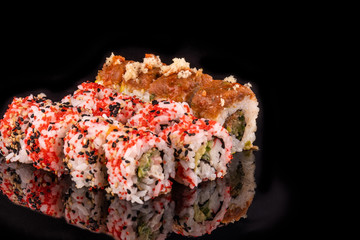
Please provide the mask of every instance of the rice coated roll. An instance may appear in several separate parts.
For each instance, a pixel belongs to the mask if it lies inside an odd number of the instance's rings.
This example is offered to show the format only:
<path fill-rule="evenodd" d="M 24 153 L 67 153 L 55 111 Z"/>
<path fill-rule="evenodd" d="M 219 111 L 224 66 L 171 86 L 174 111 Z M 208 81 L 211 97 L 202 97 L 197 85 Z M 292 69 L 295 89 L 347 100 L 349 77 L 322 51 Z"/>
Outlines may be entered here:
<path fill-rule="evenodd" d="M 232 140 L 227 131 L 218 123 L 214 121 L 205 119 L 199 119 L 189 115 L 184 115 L 180 120 L 180 122 L 164 130 L 161 135 L 174 149 L 175 160 L 176 164 L 176 175 L 175 180 L 192 188 L 196 187 L 200 182 L 223 177 L 227 171 L 227 166 L 232 158 L 231 150 L 232 146 Z"/>
<path fill-rule="evenodd" d="M 113 94 L 112 90 L 98 84 L 89 82 L 85 82 L 79 85 L 78 84 L 78 89 L 71 95 L 66 96 L 62 100 L 63 103 L 68 103 L 75 107 L 79 113 L 86 114 L 92 114 L 98 112 L 98 103 L 107 98 Z"/>
<path fill-rule="evenodd" d="M 71 105 L 59 103 L 41 103 L 37 106 L 32 106 L 32 111 L 30 115 L 31 125 L 28 130 L 25 139 L 24 139 L 26 151 L 33 164 L 36 168 L 54 172 L 58 176 L 62 175 L 65 171 L 65 167 L 63 161 L 64 154 L 63 151 L 63 140 L 67 132 L 74 123 L 79 119 L 79 115 L 71 106 Z"/>
<path fill-rule="evenodd" d="M 75 91 L 73 95 L 69 95 L 63 98 L 62 102 L 71 104 L 77 110 L 79 114 L 90 114 L 94 116 L 103 116 L 104 114 L 108 117 L 113 118 L 122 123 L 126 123 L 127 120 L 134 115 L 134 113 L 137 109 L 142 107 L 142 101 L 135 97 L 128 96 L 118 93 L 114 92 L 110 89 L 96 83 L 85 82 L 78 86 L 78 90 Z"/>
<path fill-rule="evenodd" d="M 109 191 L 123 199 L 130 201 L 139 203 L 169 192 L 171 189 L 172 183 L 168 177 L 174 177 L 174 172 L 173 151 L 163 139 L 149 131 L 142 129 L 131 128 L 127 126 L 117 128 L 113 128 L 107 137 L 104 146 L 107 162 L 108 178 L 110 186 Z"/>
<path fill-rule="evenodd" d="M 192 112 L 190 108 L 187 103 L 183 103 L 175 102 L 171 100 L 154 100 L 149 103 L 145 103 L 143 108 L 139 109 L 132 118 L 128 119 L 128 126 L 135 127 L 144 127 L 157 134 L 166 128 L 173 125 L 173 124 L 178 123 L 180 118 L 186 113 L 192 114 Z"/>
<path fill-rule="evenodd" d="M 227 129 L 233 139 L 233 152 L 238 152 L 251 149 L 255 140 L 255 133 L 257 128 L 256 121 L 259 111 L 258 102 L 254 94 L 248 85 L 240 85 L 233 77 L 229 77 L 224 80 L 214 80 L 204 85 L 196 93 L 192 99 L 190 105 L 194 112 L 195 116 L 209 119 L 217 121 Z"/>
<path fill-rule="evenodd" d="M 107 186 L 107 182 L 104 150 L 102 146 L 105 142 L 106 136 L 108 131 L 114 122 L 114 120 L 97 116 L 82 115 L 82 117 L 68 132 L 64 140 L 64 146 L 63 150 L 65 155 L 64 160 L 65 163 L 70 172 L 72 180 L 76 183 L 77 188 L 87 187 L 102 188 Z"/>
<path fill-rule="evenodd" d="M 233 152 L 241 152 L 242 150 L 257 149 L 253 144 L 255 140 L 256 122 L 259 110 L 258 106 L 258 102 L 254 93 L 250 88 L 251 84 L 242 85 L 236 82 L 237 80 L 232 76 L 227 77 L 223 80 L 214 80 L 209 74 L 204 74 L 202 69 L 190 68 L 190 64 L 183 58 L 174 58 L 172 63 L 169 66 L 161 62 L 159 57 L 149 54 L 145 57 L 143 62 L 139 62 L 129 61 L 120 56 L 116 56 L 112 54 L 107 60 L 103 67 L 99 72 L 97 78 L 98 83 L 124 93 L 137 95 L 147 102 L 154 100 L 169 99 L 179 102 L 187 102 L 192 109 L 195 116 L 199 118 L 205 118 L 217 121 L 229 131 L 233 139 Z M 156 69 L 155 74 L 147 74 L 150 69 Z M 146 59 L 154 65 L 145 64 Z M 142 81 L 145 74 L 147 79 Z"/>
<path fill-rule="evenodd" d="M 32 160 L 28 158 L 25 148 L 24 139 L 27 133 L 29 125 L 31 125 L 32 118 L 28 117 L 31 115 L 32 110 L 31 106 L 37 106 L 43 102 L 51 103 L 44 94 L 40 94 L 36 96 L 31 95 L 24 98 L 17 98 L 15 97 L 4 115 L 3 119 L 0 120 L 0 153 L 7 159 L 5 160 L 13 162 L 17 161 L 25 163 L 32 163 Z"/>

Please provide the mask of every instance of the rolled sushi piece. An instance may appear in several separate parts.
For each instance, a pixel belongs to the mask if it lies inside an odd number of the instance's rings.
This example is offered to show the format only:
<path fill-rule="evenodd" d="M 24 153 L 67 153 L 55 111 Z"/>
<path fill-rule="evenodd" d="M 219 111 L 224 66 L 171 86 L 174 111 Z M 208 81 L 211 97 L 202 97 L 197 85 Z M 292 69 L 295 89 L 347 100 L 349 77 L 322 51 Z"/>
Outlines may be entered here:
<path fill-rule="evenodd" d="M 163 139 L 149 131 L 142 129 L 131 128 L 126 126 L 112 128 L 107 137 L 104 146 L 107 163 L 106 165 L 108 172 L 108 179 L 110 186 L 107 191 L 117 195 L 121 199 L 142 204 L 143 202 L 160 195 L 168 193 L 171 189 L 172 183 L 169 178 L 174 176 L 174 160 L 173 151 Z"/>
<path fill-rule="evenodd" d="M 73 124 L 77 122 L 80 116 L 71 105 L 59 103 L 42 102 L 37 106 L 31 106 L 32 111 L 29 115 L 31 123 L 24 140 L 26 152 L 36 168 L 53 172 L 60 177 L 65 171 L 65 167 L 63 160 L 64 155 L 63 150 L 64 137 Z"/>
<path fill-rule="evenodd" d="M 146 54 L 142 62 L 138 62 L 126 60 L 121 56 L 117 56 L 112 53 L 110 57 L 107 58 L 102 70 L 100 71 L 96 78 L 96 82 L 100 84 L 113 89 L 119 92 L 129 95 L 138 97 L 142 100 L 147 102 L 151 101 L 153 97 L 148 91 L 148 89 L 153 81 L 161 75 L 161 69 L 160 69 L 163 64 L 158 56 L 151 54 Z"/>
<path fill-rule="evenodd" d="M 205 119 L 199 119 L 191 115 L 186 114 L 181 118 L 179 123 L 172 126 L 166 129 L 161 133 L 161 137 L 171 145 L 174 150 L 176 175 L 175 180 L 180 183 L 193 188 L 203 181 L 212 180 L 224 177 L 227 171 L 227 167 L 232 158 L 231 150 L 232 146 L 232 140 L 227 131 L 218 123 L 214 121 Z"/>
<path fill-rule="evenodd" d="M 197 91 L 189 104 L 197 117 L 210 119 L 218 122 L 228 130 L 233 140 L 233 152 L 241 152 L 242 150 L 257 149 L 252 145 L 256 138 L 255 133 L 257 128 L 256 121 L 259 112 L 258 103 L 255 95 L 251 89 L 249 84 L 241 85 L 232 77 L 228 77 L 223 80 L 213 80 L 204 85 Z"/>
<path fill-rule="evenodd" d="M 79 189 L 75 186 L 74 182 L 68 190 L 64 198 L 64 217 L 67 222 L 80 228 L 89 230 L 97 233 L 106 232 L 106 219 L 108 207 L 107 201 L 105 196 L 106 194 L 105 190 L 101 189 L 89 189 L 85 187 Z"/>
<path fill-rule="evenodd" d="M 207 234 L 209 234 L 219 226 L 225 215 L 231 199 L 230 192 L 230 188 L 226 183 L 225 178 L 201 183 L 197 188 L 193 189 L 188 188 L 182 185 L 174 185 L 173 198 L 176 203 L 173 226 L 173 231 L 178 234 L 185 236 L 198 237 Z"/>
<path fill-rule="evenodd" d="M 149 103 L 145 103 L 143 107 L 138 110 L 133 117 L 132 117 L 127 121 L 127 125 L 133 127 L 144 127 L 153 132 L 159 134 L 163 130 L 168 127 L 174 125 L 172 124 L 178 123 L 180 119 L 185 113 L 192 114 L 192 111 L 189 106 L 186 102 L 181 103 L 170 100 L 154 100 Z"/>
<path fill-rule="evenodd" d="M 105 142 L 107 134 L 109 130 L 116 120 L 97 116 L 92 116 L 84 114 L 80 120 L 69 130 L 64 139 L 64 161 L 68 169 L 69 169 L 72 180 L 76 183 L 77 188 L 87 187 L 90 188 L 102 188 L 108 186 L 106 172 L 105 153 L 103 147 L 102 147 Z"/>
<path fill-rule="evenodd" d="M 172 230 L 174 206 L 174 203 L 171 199 L 171 195 L 167 194 L 148 201 L 143 204 L 133 203 L 124 200 L 120 200 L 116 195 L 112 200 L 108 210 L 107 223 L 107 234 L 111 235 L 114 239 L 121 240 L 144 239 L 165 240 Z"/>
<path fill-rule="evenodd" d="M 85 113 L 92 114 L 98 111 L 98 103 L 107 98 L 113 94 L 113 91 L 98 84 L 89 82 L 83 82 L 82 84 L 78 85 L 78 89 L 71 95 L 67 95 L 62 99 L 62 103 L 66 103 L 70 104 L 77 109 L 78 113 L 87 114 Z"/>
<path fill-rule="evenodd" d="M 48 104 L 52 102 L 43 94 L 40 94 L 36 96 L 31 95 L 24 98 L 19 98 L 15 97 L 4 115 L 3 119 L 0 120 L 0 150 L 1 154 L 5 157 L 7 161 L 15 162 L 18 161 L 24 163 L 32 163 L 32 161 L 28 156 L 26 152 L 24 140 L 32 120 L 30 117 L 32 111 L 32 106 L 38 106 L 43 103 Z"/>
<path fill-rule="evenodd" d="M 69 95 L 62 99 L 62 102 L 70 104 L 75 107 L 79 114 L 90 114 L 96 116 L 101 116 L 105 115 L 125 124 L 128 119 L 133 116 L 135 111 L 142 106 L 142 101 L 135 97 L 128 96 L 118 93 L 114 92 L 110 89 L 96 83 L 84 82 L 78 86 L 78 89 L 71 95 Z"/>

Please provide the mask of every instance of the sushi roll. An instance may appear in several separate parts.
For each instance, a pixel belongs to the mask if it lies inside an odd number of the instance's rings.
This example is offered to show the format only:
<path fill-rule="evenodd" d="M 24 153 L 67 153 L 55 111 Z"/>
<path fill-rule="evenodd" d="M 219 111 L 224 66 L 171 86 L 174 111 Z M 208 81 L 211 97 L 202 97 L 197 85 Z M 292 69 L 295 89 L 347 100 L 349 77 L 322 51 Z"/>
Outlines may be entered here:
<path fill-rule="evenodd" d="M 168 142 L 174 149 L 176 174 L 175 180 L 191 188 L 198 186 L 198 184 L 204 181 L 211 180 L 225 176 L 228 164 L 232 158 L 231 150 L 232 146 L 232 140 L 227 131 L 218 123 L 214 121 L 205 119 L 199 119 L 189 115 L 184 115 L 180 120 L 180 122 L 164 130 L 161 134 L 162 138 Z"/>
<path fill-rule="evenodd" d="M 26 152 L 24 140 L 32 120 L 29 116 L 32 111 L 32 106 L 39 106 L 39 104 L 44 103 L 48 104 L 52 102 L 47 99 L 44 94 L 40 94 L 36 96 L 31 95 L 24 98 L 17 98 L 15 97 L 4 115 L 3 119 L 0 120 L 0 150 L 1 154 L 5 157 L 7 161 L 13 162 L 17 161 L 25 163 L 32 163 L 32 160 L 28 158 L 28 154 Z"/>
<path fill-rule="evenodd" d="M 66 103 L 70 104 L 77 109 L 78 112 L 82 114 L 91 114 L 95 113 L 99 111 L 98 106 L 101 101 L 107 98 L 113 94 L 113 91 L 98 84 L 89 82 L 85 82 L 77 86 L 78 88 L 72 95 L 68 95 L 62 99 L 62 103 Z"/>
<path fill-rule="evenodd" d="M 173 124 L 178 123 L 180 118 L 186 113 L 193 113 L 187 103 L 182 103 L 176 102 L 169 100 L 154 100 L 149 103 L 144 104 L 144 107 L 138 110 L 133 117 L 128 120 L 127 125 L 133 127 L 144 127 L 157 134 L 166 128 L 173 125 Z"/>
<path fill-rule="evenodd" d="M 255 140 L 255 133 L 257 128 L 256 121 L 259 112 L 258 103 L 255 95 L 250 88 L 251 85 L 240 85 L 233 77 L 229 77 L 224 80 L 214 80 L 204 85 L 197 91 L 189 104 L 197 117 L 210 119 L 218 122 L 228 130 L 233 140 L 233 152 L 240 152 L 243 150 L 248 150 L 254 148 L 253 143 Z"/>
<path fill-rule="evenodd" d="M 149 131 L 142 129 L 131 128 L 127 126 L 114 127 L 109 133 L 104 144 L 105 154 L 107 162 L 106 166 L 108 171 L 108 179 L 110 186 L 108 191 L 119 196 L 122 199 L 134 202 L 141 203 L 157 196 L 168 193 L 171 189 L 172 183 L 168 177 L 174 177 L 174 172 L 173 151 L 163 139 Z"/>
<path fill-rule="evenodd" d="M 190 189 L 182 185 L 174 185 L 173 198 L 176 203 L 174 215 L 173 230 L 176 233 L 185 236 L 198 237 L 207 234 L 209 234 L 219 226 L 225 215 L 230 202 L 230 188 L 226 183 L 225 178 L 221 179 L 217 179 L 214 181 L 210 181 L 202 183 L 195 189 Z"/>
<path fill-rule="evenodd" d="M 116 196 L 111 199 L 111 203 L 108 210 L 107 223 L 107 234 L 118 240 L 146 239 L 163 240 L 171 233 L 172 229 L 174 207 L 174 203 L 171 199 L 171 195 L 167 194 L 148 201 L 143 204 L 133 203 L 123 200 L 121 200 Z"/>
<path fill-rule="evenodd" d="M 63 140 L 67 132 L 73 124 L 77 122 L 79 118 L 79 114 L 69 105 L 56 102 L 52 103 L 46 102 L 48 103 L 41 103 L 37 106 L 31 106 L 32 111 L 29 115 L 31 123 L 24 140 L 25 148 L 29 158 L 33 163 L 36 168 L 54 172 L 58 176 L 62 175 L 65 171 L 65 167 L 63 161 L 64 154 L 63 151 Z"/>
<path fill-rule="evenodd" d="M 251 88 L 251 84 L 240 85 L 233 76 L 226 77 L 224 80 L 214 80 L 209 74 L 204 74 L 202 69 L 190 68 L 190 64 L 183 58 L 174 58 L 172 63 L 169 66 L 161 62 L 160 58 L 151 54 L 146 55 L 143 62 L 136 62 L 127 60 L 120 56 L 116 56 L 112 54 L 107 60 L 103 67 L 99 72 L 96 79 L 99 84 L 109 87 L 117 91 L 136 95 L 148 102 L 154 100 L 169 99 L 179 102 L 187 102 L 192 109 L 195 116 L 199 118 L 205 118 L 217 121 L 227 129 L 232 137 L 233 141 L 233 152 L 241 152 L 242 150 L 257 149 L 253 144 L 255 140 L 255 133 L 257 128 L 256 121 L 259 111 L 257 98 Z M 145 64 L 146 60 L 152 64 Z"/>
<path fill-rule="evenodd" d="M 77 188 L 87 187 L 102 188 L 108 185 L 107 181 L 105 157 L 105 153 L 103 148 L 108 130 L 109 130 L 114 122 L 114 120 L 97 116 L 92 116 L 84 114 L 80 120 L 69 130 L 64 139 L 64 161 L 68 169 L 69 169 L 72 180 L 76 183 Z"/>
<path fill-rule="evenodd" d="M 108 117 L 113 118 L 121 123 L 125 124 L 128 119 L 133 116 L 136 110 L 142 107 L 142 101 L 138 98 L 129 96 L 114 92 L 110 89 L 96 83 L 84 82 L 78 86 L 78 90 L 73 93 L 73 95 L 69 95 L 63 98 L 61 102 L 71 104 L 77 110 L 79 114 L 90 114 L 94 116 L 103 116 L 104 114 Z"/>
<path fill-rule="evenodd" d="M 153 81 L 160 76 L 161 69 L 160 69 L 163 64 L 158 56 L 151 54 L 146 54 L 143 62 L 139 62 L 129 61 L 124 58 L 120 56 L 116 56 L 112 53 L 110 57 L 107 58 L 102 70 L 100 71 L 96 78 L 96 82 L 107 87 L 111 88 L 128 95 L 135 96 L 145 101 L 151 101 L 153 97 L 149 94 L 147 90 Z"/>
<path fill-rule="evenodd" d="M 100 233 L 106 231 L 106 219 L 108 206 L 107 201 L 105 196 L 106 192 L 102 189 L 89 189 L 85 187 L 79 189 L 73 183 L 66 193 L 64 202 L 64 215 L 66 222 L 81 228 L 89 230 L 93 232 Z"/>

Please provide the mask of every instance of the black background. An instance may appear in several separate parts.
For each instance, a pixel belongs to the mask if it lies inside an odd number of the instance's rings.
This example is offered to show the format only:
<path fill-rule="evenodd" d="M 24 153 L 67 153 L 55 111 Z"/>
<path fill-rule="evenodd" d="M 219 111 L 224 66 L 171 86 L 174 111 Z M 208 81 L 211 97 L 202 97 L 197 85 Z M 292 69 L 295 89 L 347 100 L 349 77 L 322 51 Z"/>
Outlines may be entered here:
<path fill-rule="evenodd" d="M 251 83 L 260 103 L 260 111 L 256 144 L 261 148 L 256 154 L 257 167 L 256 172 L 257 190 L 254 201 L 248 212 L 248 218 L 223 230 L 218 230 L 203 239 L 254 239 L 260 237 L 274 237 L 287 238 L 311 231 L 311 221 L 302 222 L 305 207 L 298 189 L 301 187 L 298 167 L 298 153 L 293 148 L 293 136 L 299 134 L 298 128 L 291 123 L 292 115 L 288 109 L 292 104 L 291 95 L 302 73 L 293 73 L 293 67 L 300 62 L 306 39 L 298 31 L 301 24 L 294 22 L 289 23 L 274 16 L 255 21 L 255 17 L 241 19 L 232 12 L 227 15 L 208 14 L 204 13 L 195 22 L 192 17 L 185 19 L 173 16 L 165 16 L 155 20 L 151 15 L 137 23 L 137 18 L 99 18 L 95 15 L 91 15 L 89 20 L 82 20 L 75 22 L 66 21 L 66 13 L 59 21 L 49 22 L 50 16 L 32 17 L 12 26 L 4 26 L 3 31 L 1 49 L 2 62 L 0 98 L 2 115 L 14 96 L 24 96 L 44 92 L 52 99 L 58 100 L 75 90 L 78 84 L 86 80 L 94 81 L 96 75 L 107 57 L 113 52 L 133 60 L 141 60 L 145 53 L 153 53 L 160 56 L 162 61 L 169 64 L 174 57 L 184 57 L 194 67 L 201 68 L 216 79 L 222 79 L 227 76 L 234 75 L 240 83 Z M 0 229 L 4 235 L 37 239 L 91 239 L 108 238 L 107 236 L 94 234 L 68 225 L 62 220 L 56 220 L 10 204 L 4 197 L 0 197 Z M 172 234 L 173 240 L 178 237 Z"/>

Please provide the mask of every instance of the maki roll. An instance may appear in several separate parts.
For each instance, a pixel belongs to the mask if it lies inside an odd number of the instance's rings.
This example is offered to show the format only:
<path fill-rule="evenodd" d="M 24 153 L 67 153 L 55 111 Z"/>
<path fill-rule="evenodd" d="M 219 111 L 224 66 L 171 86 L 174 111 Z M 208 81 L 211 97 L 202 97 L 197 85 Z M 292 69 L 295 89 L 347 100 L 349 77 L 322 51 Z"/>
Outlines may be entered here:
<path fill-rule="evenodd" d="M 174 149 L 174 153 L 176 165 L 176 175 L 175 180 L 191 188 L 196 187 L 200 182 L 223 177 L 227 171 L 227 166 L 232 158 L 231 150 L 232 146 L 232 140 L 227 131 L 218 123 L 214 121 L 205 119 L 199 119 L 189 115 L 184 115 L 180 120 L 180 122 L 164 130 L 161 135 Z"/>
<path fill-rule="evenodd" d="M 214 80 L 204 85 L 197 91 L 189 104 L 197 117 L 205 118 L 217 121 L 226 129 L 232 137 L 233 141 L 233 152 L 241 152 L 243 149 L 248 150 L 253 148 L 253 143 L 255 140 L 255 133 L 257 128 L 256 121 L 259 111 L 258 102 L 254 94 L 248 85 L 240 85 L 233 77 L 229 77 L 224 80 Z"/>
<path fill-rule="evenodd" d="M 141 108 L 136 112 L 134 116 L 129 119 L 127 125 L 133 127 L 144 127 L 153 132 L 159 134 L 163 130 L 168 127 L 174 125 L 172 124 L 178 123 L 180 118 L 186 113 L 193 113 L 187 103 L 183 103 L 175 102 L 171 100 L 154 100 L 149 103 L 145 103 L 143 108 Z"/>
<path fill-rule="evenodd" d="M 0 153 L 7 159 L 5 160 L 13 162 L 17 161 L 25 163 L 32 163 L 32 160 L 29 158 L 24 145 L 25 145 L 24 140 L 32 120 L 29 116 L 32 115 L 32 106 L 39 106 L 39 104 L 44 103 L 48 104 L 52 102 L 47 99 L 44 94 L 40 94 L 36 96 L 31 95 L 24 98 L 17 98 L 15 97 L 4 115 L 3 119 L 0 120 Z"/>
<path fill-rule="evenodd" d="M 84 82 L 78 86 L 78 90 L 73 93 L 73 95 L 69 95 L 62 99 L 62 102 L 70 104 L 77 110 L 79 114 L 90 114 L 94 116 L 103 116 L 104 114 L 108 117 L 113 118 L 122 123 L 126 123 L 129 118 L 133 116 L 135 111 L 142 106 L 142 101 L 134 97 L 128 96 L 118 93 L 113 92 L 112 90 L 96 83 Z"/>
<path fill-rule="evenodd" d="M 122 56 L 116 56 L 112 53 L 110 57 L 107 58 L 102 70 L 100 71 L 96 78 L 96 82 L 107 87 L 111 88 L 128 95 L 136 96 L 145 101 L 151 101 L 153 97 L 147 91 L 150 85 L 154 80 L 160 76 L 160 69 L 163 64 L 158 56 L 151 54 L 146 54 L 142 62 L 137 62 L 125 60 Z"/>
<path fill-rule="evenodd" d="M 102 147 L 105 142 L 106 136 L 114 121 L 107 118 L 91 116 L 85 114 L 68 132 L 64 140 L 64 146 L 63 150 L 65 155 L 64 160 L 65 163 L 70 172 L 72 180 L 76 183 L 76 188 L 89 187 L 102 188 L 107 186 L 107 181 L 105 161 L 105 155 L 103 147 Z"/>
<path fill-rule="evenodd" d="M 199 118 L 205 118 L 217 121 L 228 130 L 233 140 L 233 152 L 239 152 L 243 150 L 256 149 L 258 148 L 252 144 L 255 140 L 256 122 L 259 110 L 258 106 L 258 102 L 254 93 L 250 88 L 251 84 L 242 85 L 236 82 L 237 80 L 232 76 L 227 77 L 223 80 L 214 80 L 209 74 L 204 74 L 202 69 L 190 68 L 190 64 L 183 58 L 174 58 L 172 63 L 169 65 L 162 63 L 159 57 L 151 54 L 147 54 L 142 62 L 136 62 L 127 60 L 123 57 L 112 54 L 106 61 L 102 69 L 98 73 L 96 82 L 102 85 L 127 94 L 132 94 L 140 97 L 145 101 L 168 99 L 179 102 L 187 102 L 192 109 L 195 116 Z"/>
<path fill-rule="evenodd" d="M 168 177 L 174 177 L 174 172 L 173 151 L 163 139 L 149 131 L 142 129 L 131 128 L 127 126 L 120 126 L 112 128 L 109 132 L 104 145 L 105 154 L 107 161 L 108 179 L 110 186 L 108 191 L 119 196 L 122 199 L 134 202 L 141 203 L 157 196 L 168 193 L 171 189 L 172 183 Z"/>
<path fill-rule="evenodd" d="M 65 167 L 63 161 L 64 154 L 63 153 L 63 140 L 67 132 L 74 123 L 79 119 L 79 115 L 70 105 L 58 103 L 43 102 L 36 106 L 31 106 L 32 111 L 29 117 L 30 117 L 31 124 L 24 139 L 26 151 L 30 160 L 32 160 L 33 164 L 36 168 L 54 172 L 58 176 L 62 175 L 65 171 Z"/>

